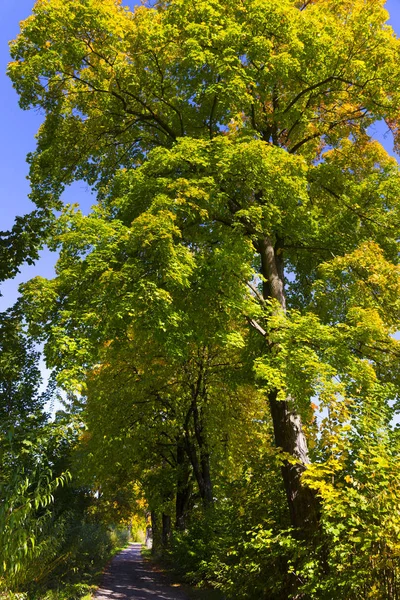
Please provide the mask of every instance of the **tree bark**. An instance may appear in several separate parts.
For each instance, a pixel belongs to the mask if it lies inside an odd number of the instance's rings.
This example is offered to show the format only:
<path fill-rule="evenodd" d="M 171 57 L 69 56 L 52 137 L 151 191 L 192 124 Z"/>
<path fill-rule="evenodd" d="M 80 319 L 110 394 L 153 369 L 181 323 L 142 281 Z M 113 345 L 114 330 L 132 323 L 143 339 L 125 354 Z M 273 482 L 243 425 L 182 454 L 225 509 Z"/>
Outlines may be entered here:
<path fill-rule="evenodd" d="M 186 527 L 187 516 L 189 511 L 189 505 L 192 492 L 190 465 L 185 450 L 185 443 L 183 439 L 179 439 L 177 445 L 177 478 L 176 501 L 176 514 L 175 529 L 183 531 Z"/>
<path fill-rule="evenodd" d="M 313 529 L 318 521 L 318 502 L 314 492 L 302 484 L 301 477 L 309 461 L 308 451 L 306 439 L 302 430 L 301 419 L 294 409 L 292 399 L 277 400 L 278 390 L 273 390 L 269 395 L 269 402 L 273 425 L 276 445 L 296 460 L 295 464 L 285 461 L 281 468 L 287 499 L 292 527 L 306 530 Z"/>
<path fill-rule="evenodd" d="M 188 456 L 192 465 L 196 481 L 198 485 L 200 497 L 201 497 L 204 507 L 206 508 L 213 504 L 213 498 L 212 485 L 209 462 L 209 454 L 204 452 L 199 461 L 198 453 L 189 433 L 186 437 L 186 443 L 185 445 Z M 199 451 L 201 455 L 201 449 Z"/>
<path fill-rule="evenodd" d="M 171 525 L 171 516 L 166 514 L 167 513 L 162 513 L 162 533 L 161 540 L 162 548 L 163 550 L 169 547 L 171 539 L 172 532 Z"/>
<path fill-rule="evenodd" d="M 194 475 L 197 482 L 201 499 L 205 508 L 212 506 L 214 501 L 210 465 L 210 456 L 207 444 L 203 432 L 203 426 L 202 417 L 197 404 L 197 394 L 193 394 L 191 405 L 188 411 L 185 423 L 185 450 L 193 468 Z M 193 417 L 194 436 L 190 430 L 190 422 Z"/>
<path fill-rule="evenodd" d="M 157 515 L 155 511 L 151 511 L 151 516 L 152 538 L 152 554 L 156 554 L 159 552 L 161 539 L 159 525 Z"/>
<path fill-rule="evenodd" d="M 286 460 L 282 467 L 282 473 L 292 526 L 303 531 L 314 529 L 318 521 L 319 503 L 314 492 L 302 484 L 301 476 L 309 462 L 307 441 L 302 428 L 301 417 L 297 412 L 292 398 L 288 397 L 284 400 L 278 400 L 278 389 L 270 391 L 269 398 L 269 403 L 273 426 L 276 446 L 296 460 L 295 465 Z M 283 310 L 286 310 L 286 301 L 284 289 L 284 266 L 282 254 L 282 240 L 278 240 L 274 246 L 269 238 L 265 237 L 259 241 L 257 249 L 261 257 L 261 267 L 263 278 L 263 293 L 264 299 L 273 299 L 278 301 Z"/>
<path fill-rule="evenodd" d="M 207 443 L 204 437 L 204 432 L 202 415 L 198 408 L 197 403 L 195 403 L 193 407 L 193 417 L 196 441 L 198 445 L 200 458 L 201 480 L 202 489 L 201 494 L 204 502 L 207 507 L 213 504 L 213 490 L 211 478 L 210 461 L 210 456 Z"/>

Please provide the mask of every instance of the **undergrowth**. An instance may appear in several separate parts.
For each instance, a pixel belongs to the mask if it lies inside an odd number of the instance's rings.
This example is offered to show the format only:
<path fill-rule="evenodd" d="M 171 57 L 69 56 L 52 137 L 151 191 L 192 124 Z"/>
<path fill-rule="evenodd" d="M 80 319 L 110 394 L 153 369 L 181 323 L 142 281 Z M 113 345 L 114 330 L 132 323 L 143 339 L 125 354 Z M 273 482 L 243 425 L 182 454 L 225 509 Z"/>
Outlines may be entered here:
<path fill-rule="evenodd" d="M 25 581 L 18 592 L 7 590 L 3 582 L 3 590 L 0 582 L 0 600 L 90 600 L 99 583 L 103 570 L 111 558 L 128 544 L 130 537 L 128 529 L 106 527 L 100 523 L 81 523 L 71 530 L 61 549 L 59 549 L 58 564 L 44 564 L 42 568 L 38 567 L 37 563 L 27 566 Z"/>

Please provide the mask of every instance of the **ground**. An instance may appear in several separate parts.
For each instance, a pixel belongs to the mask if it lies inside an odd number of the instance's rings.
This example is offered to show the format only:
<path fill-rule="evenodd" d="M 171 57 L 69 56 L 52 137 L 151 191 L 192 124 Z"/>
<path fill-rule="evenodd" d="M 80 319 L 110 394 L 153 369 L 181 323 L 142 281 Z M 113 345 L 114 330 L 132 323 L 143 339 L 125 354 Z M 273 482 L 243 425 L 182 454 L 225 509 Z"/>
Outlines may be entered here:
<path fill-rule="evenodd" d="M 94 600 L 190 600 L 190 596 L 178 585 L 170 583 L 162 572 L 154 569 L 149 561 L 145 560 L 141 554 L 141 544 L 132 543 L 113 559 L 105 573 L 102 584 L 94 597 Z"/>

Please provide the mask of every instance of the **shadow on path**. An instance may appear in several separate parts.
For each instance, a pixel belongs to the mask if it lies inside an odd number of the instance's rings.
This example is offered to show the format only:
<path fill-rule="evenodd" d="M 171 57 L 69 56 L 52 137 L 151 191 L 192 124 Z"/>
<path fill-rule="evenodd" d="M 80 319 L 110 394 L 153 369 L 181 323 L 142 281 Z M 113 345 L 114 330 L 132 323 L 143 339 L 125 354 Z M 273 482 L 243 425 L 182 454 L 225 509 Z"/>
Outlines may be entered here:
<path fill-rule="evenodd" d="M 188 598 L 180 589 L 175 589 L 166 582 L 162 574 L 153 571 L 150 566 L 141 555 L 141 544 L 131 544 L 113 559 L 104 575 L 102 585 L 93 598 L 97 600 L 188 600 Z"/>

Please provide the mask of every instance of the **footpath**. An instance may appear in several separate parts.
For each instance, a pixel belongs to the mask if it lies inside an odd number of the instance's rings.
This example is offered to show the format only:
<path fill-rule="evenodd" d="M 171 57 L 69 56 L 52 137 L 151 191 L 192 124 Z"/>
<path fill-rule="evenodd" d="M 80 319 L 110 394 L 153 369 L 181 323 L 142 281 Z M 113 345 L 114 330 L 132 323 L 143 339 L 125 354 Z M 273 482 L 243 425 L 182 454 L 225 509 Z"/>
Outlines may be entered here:
<path fill-rule="evenodd" d="M 124 550 L 114 557 L 104 575 L 101 586 L 94 596 L 94 600 L 189 600 L 188 596 L 181 590 L 168 582 L 163 574 L 153 570 L 148 562 L 144 560 L 141 554 L 141 544 L 132 543 Z"/>

